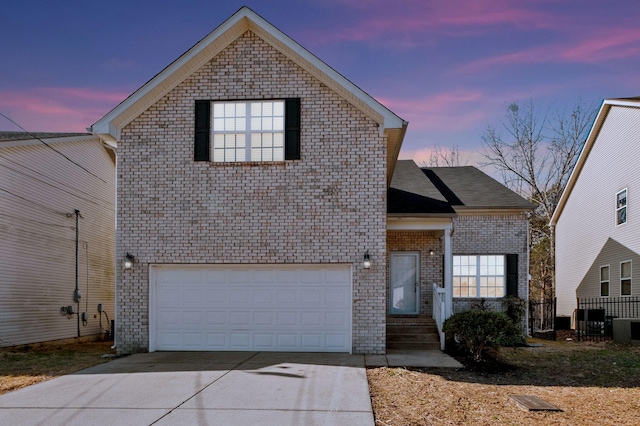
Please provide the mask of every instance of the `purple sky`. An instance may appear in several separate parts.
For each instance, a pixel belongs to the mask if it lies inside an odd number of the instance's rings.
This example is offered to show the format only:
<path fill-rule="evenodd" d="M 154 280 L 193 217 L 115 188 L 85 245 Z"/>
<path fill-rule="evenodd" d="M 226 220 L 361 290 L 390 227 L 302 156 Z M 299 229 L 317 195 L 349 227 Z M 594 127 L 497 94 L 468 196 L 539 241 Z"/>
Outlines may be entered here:
<path fill-rule="evenodd" d="M 435 144 L 444 147 L 458 146 L 473 164 L 481 147 L 481 134 L 488 125 L 499 126 L 508 103 L 529 100 L 563 110 L 580 100 L 598 106 L 603 98 L 640 96 L 640 2 L 636 0 L 445 0 L 248 0 L 244 3 L 227 0 L 192 1 L 137 0 L 98 2 L 67 0 L 58 2 L 25 0 L 4 3 L 0 16 L 0 111 L 31 131 L 83 131 L 239 9 L 245 4 L 410 123 L 400 157 L 424 161 Z M 13 124 L 0 117 L 0 130 L 18 130 Z"/>

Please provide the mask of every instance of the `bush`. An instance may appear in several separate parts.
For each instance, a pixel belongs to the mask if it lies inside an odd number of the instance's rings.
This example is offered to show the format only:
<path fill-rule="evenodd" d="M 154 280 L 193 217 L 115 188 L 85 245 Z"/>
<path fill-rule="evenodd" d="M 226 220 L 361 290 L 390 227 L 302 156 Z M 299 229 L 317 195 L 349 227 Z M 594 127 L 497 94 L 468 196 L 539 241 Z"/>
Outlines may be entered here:
<path fill-rule="evenodd" d="M 515 344 L 521 342 L 523 338 L 521 326 L 516 324 L 505 314 L 501 312 L 478 310 L 462 312 L 455 314 L 445 321 L 443 331 L 450 336 L 454 336 L 457 342 L 465 346 L 473 356 L 474 360 L 481 361 L 484 349 L 490 347 L 496 348 Z"/>

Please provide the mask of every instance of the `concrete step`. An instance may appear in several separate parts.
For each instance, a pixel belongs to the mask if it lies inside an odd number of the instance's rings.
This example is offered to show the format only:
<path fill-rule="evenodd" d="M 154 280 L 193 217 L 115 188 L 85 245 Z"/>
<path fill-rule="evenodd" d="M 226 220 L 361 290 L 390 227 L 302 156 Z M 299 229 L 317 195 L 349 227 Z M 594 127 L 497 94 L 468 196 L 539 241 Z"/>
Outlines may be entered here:
<path fill-rule="evenodd" d="M 429 322 L 425 321 L 422 325 L 387 325 L 387 349 L 423 350 L 440 350 L 439 334 L 434 322 Z"/>
<path fill-rule="evenodd" d="M 394 349 L 415 350 L 440 350 L 440 342 L 422 343 L 395 342 L 387 342 L 387 346 L 386 344 L 387 349 Z"/>
<path fill-rule="evenodd" d="M 433 342 L 439 342 L 439 338 L 438 334 L 433 333 L 423 334 L 404 334 L 400 335 L 396 334 L 391 334 L 387 333 L 387 342 L 406 342 L 410 343 Z"/>
<path fill-rule="evenodd" d="M 387 326 L 387 334 L 420 334 L 437 333 L 437 328 L 435 324 L 434 325 L 416 326 L 408 326 L 404 325 L 400 326 Z"/>

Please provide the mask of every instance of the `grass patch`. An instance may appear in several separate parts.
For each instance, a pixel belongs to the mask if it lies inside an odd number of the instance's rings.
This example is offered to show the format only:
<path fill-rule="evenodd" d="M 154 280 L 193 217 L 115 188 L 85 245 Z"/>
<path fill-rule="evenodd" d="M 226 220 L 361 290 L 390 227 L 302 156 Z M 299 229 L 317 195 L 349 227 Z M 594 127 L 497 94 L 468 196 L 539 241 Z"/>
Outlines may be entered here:
<path fill-rule="evenodd" d="M 606 343 L 536 341 L 543 343 L 543 347 L 504 348 L 490 352 L 491 358 L 484 367 L 453 369 L 424 369 L 376 368 L 367 370 L 375 417 L 377 425 L 488 424 L 526 425 L 531 424 L 578 424 L 583 425 L 600 424 L 637 424 L 637 414 L 640 409 L 640 348 Z M 565 411 L 559 413 L 530 413 L 522 411 L 510 400 L 509 395 L 535 395 Z"/>
<path fill-rule="evenodd" d="M 102 358 L 102 354 L 115 353 L 111 349 L 112 342 L 74 342 L 72 343 L 50 343 L 7 348 L 0 348 L 0 394 L 15 390 L 59 376 L 69 374 L 108 361 L 108 359 Z"/>

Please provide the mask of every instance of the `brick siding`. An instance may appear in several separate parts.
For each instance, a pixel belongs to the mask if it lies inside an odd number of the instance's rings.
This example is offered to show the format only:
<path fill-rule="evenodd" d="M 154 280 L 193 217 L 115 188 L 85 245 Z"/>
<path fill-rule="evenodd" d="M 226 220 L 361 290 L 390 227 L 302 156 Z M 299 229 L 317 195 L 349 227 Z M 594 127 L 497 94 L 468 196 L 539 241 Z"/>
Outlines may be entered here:
<path fill-rule="evenodd" d="M 288 263 L 351 263 L 353 272 L 353 351 L 357 353 L 384 353 L 385 349 L 386 171 L 386 139 L 380 136 L 377 124 L 301 68 L 252 33 L 247 32 L 123 129 L 118 149 L 118 209 L 117 258 L 122 260 L 127 252 L 134 254 L 137 259 L 132 270 L 117 269 L 117 343 L 119 353 L 147 351 L 149 343 L 149 264 Z M 193 161 L 194 103 L 198 99 L 226 100 L 295 98 L 301 98 L 301 160 L 284 162 L 219 164 Z M 362 257 L 367 249 L 373 262 L 370 270 L 362 269 Z"/>
<path fill-rule="evenodd" d="M 526 214 L 488 214 L 484 215 L 462 214 L 453 220 L 455 232 L 452 238 L 452 250 L 454 255 L 482 255 L 518 254 L 518 296 L 528 299 L 528 234 L 528 220 Z M 471 309 L 478 300 L 474 298 L 453 298 L 453 313 Z M 487 299 L 487 305 L 496 308 L 500 305 L 495 300 Z"/>

